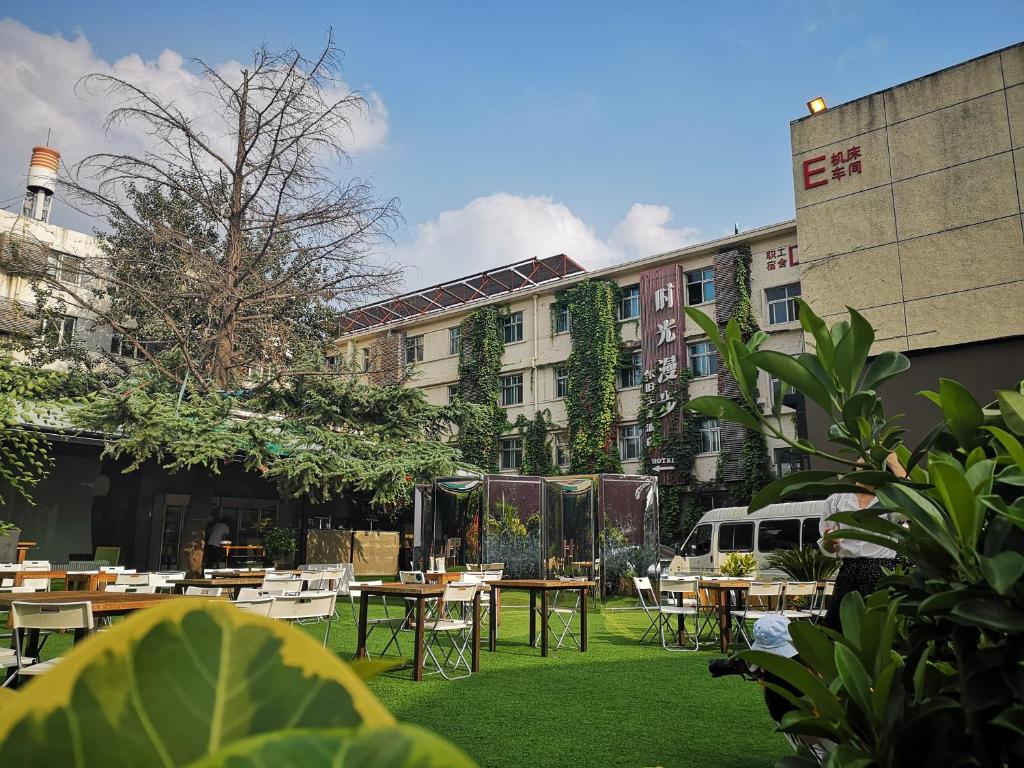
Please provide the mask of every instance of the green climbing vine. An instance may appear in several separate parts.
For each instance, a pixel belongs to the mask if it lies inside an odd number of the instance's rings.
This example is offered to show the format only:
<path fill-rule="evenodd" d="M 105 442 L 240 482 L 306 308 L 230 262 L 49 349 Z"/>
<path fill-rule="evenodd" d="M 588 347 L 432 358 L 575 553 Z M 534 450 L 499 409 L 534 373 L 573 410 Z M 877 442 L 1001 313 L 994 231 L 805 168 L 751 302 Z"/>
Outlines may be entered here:
<path fill-rule="evenodd" d="M 621 472 L 622 468 L 614 440 L 614 426 L 617 419 L 616 377 L 620 361 L 621 335 L 615 312 L 619 287 L 613 282 L 602 280 L 586 280 L 557 296 L 558 301 L 568 308 L 572 320 L 570 331 L 572 350 L 567 361 L 568 391 L 566 402 L 569 431 L 570 468 L 573 473 Z"/>
<path fill-rule="evenodd" d="M 553 427 L 550 422 L 550 413 L 546 411 L 537 411 L 533 419 L 528 419 L 521 414 L 516 421 L 515 426 L 523 437 L 523 457 L 519 474 L 535 476 L 549 476 L 557 473 L 553 464 L 551 456 L 551 445 L 548 439 L 549 430 Z"/>
<path fill-rule="evenodd" d="M 465 402 L 480 405 L 486 409 L 483 416 L 460 423 L 458 443 L 464 458 L 467 462 L 488 471 L 496 471 L 498 467 L 498 446 L 501 435 L 508 428 L 508 419 L 500 403 L 499 378 L 504 350 L 504 340 L 502 326 L 503 312 L 497 305 L 487 305 L 474 310 L 460 323 L 461 341 L 458 369 L 459 379 L 459 398 Z"/>

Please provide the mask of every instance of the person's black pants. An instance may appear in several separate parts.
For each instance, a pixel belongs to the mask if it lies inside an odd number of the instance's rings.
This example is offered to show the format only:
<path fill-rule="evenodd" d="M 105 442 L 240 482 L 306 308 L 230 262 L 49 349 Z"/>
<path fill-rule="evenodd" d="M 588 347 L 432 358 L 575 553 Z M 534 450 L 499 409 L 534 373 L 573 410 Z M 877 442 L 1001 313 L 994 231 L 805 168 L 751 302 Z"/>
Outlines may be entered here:
<path fill-rule="evenodd" d="M 212 567 L 219 563 L 221 550 L 220 546 L 206 544 L 204 548 L 203 566 Z"/>
<path fill-rule="evenodd" d="M 855 591 L 866 597 L 874 592 L 878 581 L 884 575 L 883 568 L 892 569 L 895 565 L 895 559 L 877 558 L 852 558 L 842 560 L 835 582 L 835 589 L 830 601 L 826 614 L 821 621 L 822 626 L 841 632 L 840 611 L 841 602 L 846 595 Z"/>

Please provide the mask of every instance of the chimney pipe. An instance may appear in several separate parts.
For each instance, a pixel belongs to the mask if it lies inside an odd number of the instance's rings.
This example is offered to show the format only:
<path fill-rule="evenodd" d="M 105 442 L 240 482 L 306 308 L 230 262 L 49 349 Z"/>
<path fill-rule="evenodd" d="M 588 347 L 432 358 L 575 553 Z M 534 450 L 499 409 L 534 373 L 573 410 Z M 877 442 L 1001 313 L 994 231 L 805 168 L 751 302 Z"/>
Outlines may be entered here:
<path fill-rule="evenodd" d="M 33 148 L 27 181 L 27 191 L 23 206 L 23 215 L 39 221 L 48 222 L 51 206 L 52 197 L 55 192 L 60 158 L 60 153 L 55 149 L 45 146 L 37 146 Z"/>

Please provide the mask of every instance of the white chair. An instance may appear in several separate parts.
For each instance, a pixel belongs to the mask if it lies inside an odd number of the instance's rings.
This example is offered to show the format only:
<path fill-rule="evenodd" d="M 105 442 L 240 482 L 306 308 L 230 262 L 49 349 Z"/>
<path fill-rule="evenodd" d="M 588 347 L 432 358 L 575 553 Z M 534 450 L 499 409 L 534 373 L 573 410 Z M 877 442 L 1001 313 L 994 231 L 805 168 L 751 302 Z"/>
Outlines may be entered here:
<path fill-rule="evenodd" d="M 825 582 L 824 587 L 819 597 L 807 611 L 812 615 L 814 623 L 816 623 L 825 616 L 832 601 L 835 588 L 835 582 L 830 580 Z"/>
<path fill-rule="evenodd" d="M 399 582 L 407 584 L 411 583 L 422 584 L 426 583 L 425 574 L 421 571 L 399 571 Z"/>
<path fill-rule="evenodd" d="M 127 593 L 138 594 L 154 594 L 158 591 L 156 585 L 109 584 L 107 584 L 104 590 L 105 592 L 127 594 Z"/>
<path fill-rule="evenodd" d="M 816 582 L 786 582 L 783 589 L 782 608 L 782 614 L 791 620 L 808 619 L 814 619 L 816 615 L 809 610 L 814 607 L 818 591 Z"/>
<path fill-rule="evenodd" d="M 571 639 L 578 649 L 580 645 L 579 640 L 572 628 L 572 623 L 579 609 L 582 593 L 577 590 L 572 590 L 569 596 L 572 601 L 571 605 L 567 606 L 560 600 L 566 592 L 560 591 L 555 591 L 550 600 L 548 607 L 548 629 L 555 641 L 554 650 L 560 649 L 567 638 Z M 560 581 L 571 582 L 586 580 L 575 577 L 559 577 Z M 561 625 L 561 629 L 552 624 L 551 618 L 557 618 Z M 540 637 L 535 640 L 536 645 L 540 643 Z M 537 611 L 542 611 L 542 607 L 538 604 Z"/>
<path fill-rule="evenodd" d="M 246 600 L 244 601 L 259 600 L 269 598 L 273 598 L 280 594 L 284 594 L 283 591 L 263 590 L 258 588 L 244 587 L 238 590 L 236 600 Z M 298 594 L 297 592 L 291 594 Z"/>
<path fill-rule="evenodd" d="M 752 645 L 747 631 L 747 621 L 754 621 L 766 615 L 782 612 L 782 591 L 785 584 L 780 581 L 775 582 L 753 582 L 746 592 L 743 610 L 731 610 L 730 615 L 737 620 L 739 633 L 748 646 Z"/>
<path fill-rule="evenodd" d="M 23 572 L 23 567 L 21 563 L 0 563 L 0 571 L 9 572 Z M 14 586 L 14 577 L 0 579 L 0 588 L 8 588 Z"/>
<path fill-rule="evenodd" d="M 239 608 L 247 612 L 266 617 L 270 617 L 273 604 L 276 598 L 272 596 L 256 597 L 245 599 L 240 596 L 232 603 Z"/>
<path fill-rule="evenodd" d="M 149 586 L 152 582 L 151 574 L 147 573 L 122 573 L 117 574 L 114 585 Z"/>
<path fill-rule="evenodd" d="M 327 625 L 324 637 L 324 648 L 328 643 L 337 594 L 331 590 L 326 592 L 307 592 L 296 595 L 282 595 L 273 597 L 268 616 L 274 619 L 300 622 L 307 620 L 318 620 L 323 619 L 327 621 Z"/>
<path fill-rule="evenodd" d="M 429 632 L 425 644 L 426 653 L 433 663 L 436 670 L 424 674 L 440 674 L 448 680 L 461 679 L 472 675 L 472 668 L 465 652 L 471 640 L 472 623 L 466 618 L 471 609 L 471 605 L 479 588 L 477 583 L 456 581 L 446 585 L 442 598 L 443 604 L 443 614 L 427 625 Z M 451 648 L 442 648 L 440 641 L 442 635 L 448 638 Z M 443 657 L 443 662 L 435 652 L 435 647 Z M 461 668 L 465 668 L 465 674 L 457 674 Z"/>
<path fill-rule="evenodd" d="M 185 593 L 186 596 L 221 597 L 223 593 L 223 588 L 217 587 L 209 587 L 187 586 Z"/>
<path fill-rule="evenodd" d="M 302 591 L 304 580 L 300 577 L 296 577 L 289 574 L 275 575 L 277 574 L 267 574 L 264 578 L 262 585 L 262 589 L 271 589 L 289 591 Z"/>
<path fill-rule="evenodd" d="M 23 571 L 47 571 L 51 570 L 51 563 L 47 560 L 27 560 L 23 562 Z"/>
<path fill-rule="evenodd" d="M 404 656 L 400 643 L 399 634 L 407 622 L 409 614 L 408 606 L 399 618 L 390 615 L 386 598 L 382 596 L 380 600 L 384 613 L 384 617 L 375 617 L 367 616 L 365 637 L 367 644 L 367 658 L 370 658 L 368 647 L 369 638 L 375 629 L 382 626 L 388 628 L 391 634 L 380 655 L 385 655 L 393 643 L 400 657 L 404 660 Z M 382 579 L 363 582 L 353 581 L 348 582 L 348 593 L 350 598 L 354 621 L 358 625 L 359 617 L 358 608 L 362 593 L 360 588 L 367 586 L 378 586 L 383 584 Z"/>
<path fill-rule="evenodd" d="M 99 568 L 100 572 L 109 573 L 134 573 L 137 571 L 134 569 L 129 569 L 123 566 L 100 566 Z"/>
<path fill-rule="evenodd" d="M 151 574 L 151 579 L 150 583 L 156 587 L 158 591 L 167 591 L 172 592 L 177 587 L 172 581 L 186 578 L 187 573 L 183 571 L 177 571 L 173 572 L 167 571 L 162 571 Z"/>
<path fill-rule="evenodd" d="M 94 621 L 91 602 L 46 603 L 13 601 L 10 608 L 10 622 L 14 632 L 15 649 L 13 665 L 8 655 L 0 656 L 0 666 L 8 668 L 14 667 L 15 673 L 5 682 L 4 686 L 24 676 L 32 676 L 45 673 L 59 662 L 59 658 L 40 663 L 36 659 L 23 656 L 21 636 L 23 630 L 52 631 L 81 630 L 93 631 Z"/>
<path fill-rule="evenodd" d="M 50 580 L 46 578 L 23 578 L 21 586 L 25 588 L 25 591 L 50 591 Z"/>
<path fill-rule="evenodd" d="M 345 569 L 340 565 L 317 570 L 303 571 L 303 577 L 307 584 L 307 589 L 312 591 L 323 590 L 329 590 L 337 593 L 340 583 L 345 575 Z"/>
<path fill-rule="evenodd" d="M 641 643 L 655 627 L 663 649 L 673 652 L 699 650 L 700 640 L 700 582 L 696 577 L 680 578 L 666 578 L 661 580 L 656 591 L 647 577 L 635 577 L 634 582 L 641 605 L 649 617 L 653 619 L 652 624 L 641 638 Z M 680 645 L 670 645 L 666 637 L 666 628 L 673 635 L 685 634 L 685 624 L 687 616 L 692 618 L 694 627 L 692 638 L 692 648 Z M 659 593 L 666 593 L 674 603 L 663 602 Z M 682 632 L 672 626 L 673 616 L 677 623 L 682 622 Z M 648 600 L 653 601 L 649 606 Z"/>

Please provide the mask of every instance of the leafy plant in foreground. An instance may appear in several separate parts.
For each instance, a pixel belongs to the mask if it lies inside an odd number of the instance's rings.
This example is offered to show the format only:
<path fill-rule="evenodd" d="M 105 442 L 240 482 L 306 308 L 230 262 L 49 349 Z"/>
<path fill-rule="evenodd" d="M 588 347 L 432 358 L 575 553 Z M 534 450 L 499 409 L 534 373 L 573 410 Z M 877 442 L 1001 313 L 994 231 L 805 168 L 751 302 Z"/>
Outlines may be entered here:
<path fill-rule="evenodd" d="M 127 765 L 203 767 L 226 766 L 359 766 L 469 768 L 474 764 L 451 744 L 421 729 L 396 723 L 355 672 L 299 629 L 243 612 L 228 604 L 176 600 L 140 613 L 76 647 L 54 669 L 17 692 L 0 691 L 0 765 L 55 765 L 98 766 Z"/>
<path fill-rule="evenodd" d="M 794 685 L 804 696 L 793 699 L 798 709 L 781 723 L 784 731 L 808 737 L 825 738 L 837 744 L 828 759 L 827 766 L 1004 766 L 1024 763 L 1024 498 L 1024 392 L 1000 390 L 986 406 L 955 380 L 940 379 L 937 391 L 921 393 L 939 408 L 940 423 L 913 450 L 904 444 L 898 420 L 885 415 L 878 386 L 909 368 L 909 359 L 896 352 L 884 352 L 868 362 L 875 331 L 857 311 L 830 328 L 801 300 L 799 318 L 815 349 L 793 357 L 760 348 L 766 337 L 756 333 L 745 342 L 734 321 L 720 334 L 716 324 L 697 310 L 686 311 L 703 328 L 740 386 L 741 403 L 718 397 L 695 398 L 687 405 L 691 410 L 735 421 L 777 438 L 806 453 L 838 463 L 853 471 L 810 470 L 785 476 L 767 486 L 750 501 L 752 512 L 787 495 L 820 495 L 872 486 L 880 505 L 836 516 L 844 528 L 829 536 L 861 540 L 890 547 L 909 565 L 888 576 L 864 606 L 857 594 L 848 595 L 841 605 L 842 635 L 815 626 L 794 625 L 794 640 L 807 667 L 750 656 Z M 763 369 L 816 403 L 831 421 L 828 448 L 783 434 L 778 411 L 763 415 L 756 406 L 758 372 Z M 894 452 L 910 473 L 900 479 L 885 470 L 885 460 Z M 784 759 L 783 765 L 812 765 L 808 757 Z"/>

